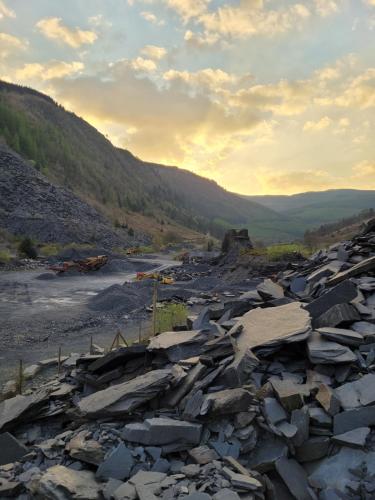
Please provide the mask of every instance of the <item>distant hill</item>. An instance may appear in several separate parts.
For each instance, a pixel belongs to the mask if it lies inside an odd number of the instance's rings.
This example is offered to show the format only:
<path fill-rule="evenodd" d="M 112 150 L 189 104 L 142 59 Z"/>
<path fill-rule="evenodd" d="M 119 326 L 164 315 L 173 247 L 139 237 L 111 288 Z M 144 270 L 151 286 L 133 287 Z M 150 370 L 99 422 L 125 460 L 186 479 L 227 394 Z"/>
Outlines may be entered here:
<path fill-rule="evenodd" d="M 284 215 L 298 225 L 302 223 L 306 229 L 319 226 L 323 224 L 337 221 L 343 218 L 352 216 L 365 209 L 375 208 L 375 190 L 338 189 L 319 192 L 308 192 L 287 196 L 279 195 L 247 196 L 246 198 Z"/>
<path fill-rule="evenodd" d="M 101 134 L 86 122 L 58 105 L 50 98 L 34 90 L 0 81 L 0 135 L 11 148 L 33 163 L 34 167 L 54 183 L 68 189 L 110 218 L 116 226 L 126 226 L 162 235 L 182 227 L 202 233 L 208 232 L 220 238 L 228 227 L 247 226 L 255 237 L 281 239 L 290 238 L 288 218 L 263 205 L 227 191 L 214 182 L 182 169 L 144 162 L 137 158 L 128 151 L 116 148 Z"/>

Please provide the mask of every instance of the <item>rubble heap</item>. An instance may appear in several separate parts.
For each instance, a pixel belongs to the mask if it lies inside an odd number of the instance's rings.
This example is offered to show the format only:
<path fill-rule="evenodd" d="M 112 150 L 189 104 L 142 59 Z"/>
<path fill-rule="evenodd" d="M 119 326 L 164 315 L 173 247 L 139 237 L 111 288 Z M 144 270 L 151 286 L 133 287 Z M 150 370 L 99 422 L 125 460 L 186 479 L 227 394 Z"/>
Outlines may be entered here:
<path fill-rule="evenodd" d="M 375 495 L 375 363 L 375 220 L 358 237 L 319 252 L 308 261 L 279 274 L 277 282 L 266 279 L 258 287 L 215 307 L 204 307 L 198 316 L 190 317 L 187 331 L 161 333 L 147 344 L 121 348 L 104 355 L 74 356 L 64 362 L 65 372 L 36 390 L 0 402 L 0 497 L 68 499 L 152 500 L 156 499 L 227 500 L 297 499 L 302 500 L 374 499 Z"/>

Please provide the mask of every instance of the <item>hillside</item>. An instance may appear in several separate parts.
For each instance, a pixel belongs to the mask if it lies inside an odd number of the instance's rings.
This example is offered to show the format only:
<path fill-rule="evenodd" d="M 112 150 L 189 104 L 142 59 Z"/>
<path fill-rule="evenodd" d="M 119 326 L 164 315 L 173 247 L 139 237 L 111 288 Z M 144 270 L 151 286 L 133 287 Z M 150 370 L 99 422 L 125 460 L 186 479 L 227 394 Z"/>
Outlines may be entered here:
<path fill-rule="evenodd" d="M 306 229 L 315 228 L 323 224 L 334 222 L 340 219 L 352 216 L 365 209 L 375 208 L 375 191 L 371 190 L 337 189 L 320 192 L 309 192 L 286 196 L 281 195 L 249 196 L 246 198 L 261 204 L 266 207 L 287 216 L 291 221 L 293 220 L 295 224 L 302 223 Z"/>
<path fill-rule="evenodd" d="M 134 238 L 130 237 L 127 231 L 121 228 L 115 229 L 112 224 L 88 204 L 83 202 L 67 189 L 53 185 L 39 172 L 8 148 L 0 143 L 0 227 L 9 231 L 18 236 L 27 235 L 41 242 L 57 242 L 63 244 L 73 242 L 85 244 L 100 244 L 106 247 L 111 247 L 134 244 Z"/>
<path fill-rule="evenodd" d="M 219 238 L 228 226 L 247 226 L 255 237 L 266 237 L 271 235 L 277 239 L 288 237 L 288 218 L 264 206 L 226 191 L 214 182 L 181 169 L 143 162 L 127 151 L 116 148 L 92 126 L 72 113 L 66 111 L 49 97 L 30 89 L 0 82 L 0 134 L 9 146 L 33 163 L 34 167 L 46 176 L 51 182 L 69 189 L 110 218 L 117 226 L 136 225 L 141 220 L 152 220 L 150 226 L 161 232 L 173 230 L 173 225 L 181 225 L 202 233 L 210 232 Z M 172 225 L 172 229 L 167 229 L 168 223 Z"/>

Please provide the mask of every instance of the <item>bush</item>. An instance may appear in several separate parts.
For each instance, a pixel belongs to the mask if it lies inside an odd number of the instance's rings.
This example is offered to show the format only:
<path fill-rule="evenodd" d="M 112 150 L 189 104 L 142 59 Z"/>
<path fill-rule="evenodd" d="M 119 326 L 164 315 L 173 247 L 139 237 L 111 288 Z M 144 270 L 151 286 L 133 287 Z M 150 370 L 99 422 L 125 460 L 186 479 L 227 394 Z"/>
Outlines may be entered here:
<path fill-rule="evenodd" d="M 5 263 L 9 262 L 11 259 L 11 255 L 9 251 L 7 250 L 0 250 L 0 262 Z"/>
<path fill-rule="evenodd" d="M 27 237 L 26 236 L 20 243 L 18 247 L 18 251 L 20 255 L 24 256 L 31 259 L 36 259 L 37 257 L 37 251 L 31 239 Z"/>
<path fill-rule="evenodd" d="M 130 227 L 128 230 L 128 234 L 130 237 L 134 237 L 134 229 Z"/>

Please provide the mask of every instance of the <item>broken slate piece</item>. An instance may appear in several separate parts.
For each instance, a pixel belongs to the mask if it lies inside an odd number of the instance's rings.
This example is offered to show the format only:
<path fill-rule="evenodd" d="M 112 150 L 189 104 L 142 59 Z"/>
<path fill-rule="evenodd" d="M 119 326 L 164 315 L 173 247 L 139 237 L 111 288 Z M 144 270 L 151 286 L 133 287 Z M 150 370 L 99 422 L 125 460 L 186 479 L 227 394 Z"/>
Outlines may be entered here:
<path fill-rule="evenodd" d="M 95 481 L 95 477 L 93 473 L 89 471 L 78 471 L 59 465 L 48 468 L 42 476 L 37 487 L 37 492 L 41 498 L 50 499 L 68 498 L 84 500 L 96 500 L 100 498 L 101 485 Z M 58 492 L 64 492 L 59 495 Z"/>
<path fill-rule="evenodd" d="M 362 427 L 360 428 L 354 429 L 345 433 L 333 436 L 332 441 L 343 446 L 348 446 L 354 448 L 362 448 L 365 446 L 367 437 L 370 433 L 370 427 Z"/>
<path fill-rule="evenodd" d="M 191 331 L 169 332 L 165 332 L 159 335 L 152 337 L 147 348 L 148 352 L 164 353 L 171 362 L 177 362 L 183 359 L 186 359 L 201 354 L 202 344 L 211 338 L 209 333 L 198 330 L 193 330 Z"/>
<path fill-rule="evenodd" d="M 326 340 L 317 332 L 313 332 L 307 342 L 308 354 L 311 363 L 318 364 L 327 364 L 348 363 L 356 361 L 356 356 L 349 348 L 340 344 Z"/>
<path fill-rule="evenodd" d="M 28 453 L 28 449 L 21 443 L 10 433 L 7 432 L 0 434 L 0 466 L 6 464 L 15 462 L 19 460 Z"/>
<path fill-rule="evenodd" d="M 277 471 L 291 493 L 296 500 L 315 500 L 315 496 L 310 489 L 308 484 L 307 475 L 305 471 L 296 460 L 283 457 L 278 460 L 275 465 Z"/>
<path fill-rule="evenodd" d="M 341 406 L 346 410 L 375 404 L 375 374 L 368 374 L 353 382 L 346 383 L 335 389 L 335 393 L 340 402 Z"/>
<path fill-rule="evenodd" d="M 336 414 L 340 411 L 340 401 L 335 395 L 332 389 L 328 386 L 322 383 L 319 387 L 318 393 L 315 395 L 316 399 L 321 405 L 328 414 L 332 416 Z"/>
<path fill-rule="evenodd" d="M 20 494 L 24 488 L 23 484 L 19 482 L 14 481 L 10 481 L 6 479 L 2 478 L 0 478 L 0 498 L 22 498 L 23 495 L 20 495 Z"/>
<path fill-rule="evenodd" d="M 282 345 L 306 340 L 311 330 L 311 323 L 309 313 L 302 308 L 302 303 L 298 302 L 293 303 L 281 306 L 264 309 L 259 308 L 251 310 L 240 319 L 234 328 L 227 333 L 232 336 L 235 342 L 235 356 L 234 360 L 225 370 L 223 374 L 223 379 L 227 386 L 233 387 L 241 385 L 247 381 L 251 372 L 257 364 L 257 359 L 250 351 L 264 346 L 270 351 L 279 349 Z"/>
<path fill-rule="evenodd" d="M 134 462 L 131 451 L 122 443 L 121 443 L 111 452 L 99 466 L 96 473 L 96 476 L 98 479 L 107 480 L 111 478 L 115 479 L 122 480 L 129 478 L 131 470 L 134 464 Z"/>
<path fill-rule="evenodd" d="M 289 379 L 283 380 L 272 378 L 270 381 L 277 396 L 279 400 L 282 405 L 287 411 L 291 411 L 302 407 L 304 403 L 303 396 L 309 396 L 310 392 L 305 386 L 296 383 Z"/>
<path fill-rule="evenodd" d="M 204 399 L 200 412 L 201 415 L 219 415 L 230 414 L 247 411 L 252 402 L 252 397 L 250 393 L 244 389 L 240 388 L 236 388 L 232 389 L 229 389 L 207 394 Z"/>
<path fill-rule="evenodd" d="M 255 470 L 261 473 L 267 472 L 273 469 L 277 460 L 281 457 L 287 456 L 288 448 L 283 440 L 275 435 L 268 434 L 260 439 L 256 448 L 249 454 L 248 459 L 247 467 Z"/>
<path fill-rule="evenodd" d="M 168 387 L 170 383 L 174 380 L 174 373 L 173 369 L 162 369 L 151 371 L 127 382 L 116 385 L 110 386 L 106 389 L 94 393 L 82 399 L 78 405 L 79 409 L 90 418 L 94 418 L 98 416 L 117 416 L 128 413 L 144 403 L 152 399 Z"/>
<path fill-rule="evenodd" d="M 344 326 L 352 323 L 361 319 L 360 315 L 356 308 L 351 304 L 344 303 L 342 304 L 338 304 L 332 307 L 320 316 L 313 320 L 313 327 L 318 328 L 329 326 L 330 327 Z"/>
<path fill-rule="evenodd" d="M 375 406 L 370 406 L 368 407 L 363 407 L 345 411 L 335 415 L 334 420 L 334 435 L 338 435 L 360 427 L 375 426 Z"/>
<path fill-rule="evenodd" d="M 375 324 L 369 322 L 363 321 L 359 321 L 352 324 L 351 327 L 353 330 L 363 335 L 364 336 L 370 336 L 375 335 Z"/>
<path fill-rule="evenodd" d="M 370 270 L 375 269 L 375 256 L 374 256 L 367 259 L 363 260 L 357 264 L 346 270 L 338 273 L 332 277 L 327 280 L 327 285 L 329 286 L 334 285 L 348 278 L 356 276 L 365 272 L 372 271 Z"/>
<path fill-rule="evenodd" d="M 203 445 L 192 449 L 188 451 L 189 456 L 198 464 L 203 465 L 207 464 L 213 461 L 214 460 L 218 460 L 219 456 L 214 449 L 210 448 L 205 445 Z"/>
<path fill-rule="evenodd" d="M 328 291 L 313 301 L 306 305 L 306 310 L 308 310 L 312 318 L 317 318 L 326 312 L 334 306 L 338 304 L 348 303 L 352 301 L 357 295 L 357 287 L 351 281 L 347 280 L 333 288 L 328 290 Z"/>
<path fill-rule="evenodd" d="M 122 436 L 124 440 L 150 446 L 159 445 L 164 445 L 172 443 L 182 443 L 199 444 L 201 435 L 202 425 L 185 421 L 177 420 L 165 417 L 147 419 L 142 423 L 131 423 L 126 425 L 123 430 Z"/>
<path fill-rule="evenodd" d="M 351 346 L 358 346 L 364 342 L 363 337 L 361 334 L 355 331 L 347 329 L 343 329 L 330 327 L 323 327 L 316 330 L 321 334 L 321 336 L 328 340 L 337 342 L 344 345 Z"/>
<path fill-rule="evenodd" d="M 38 413 L 38 412 L 47 400 L 48 396 L 46 392 L 42 391 L 27 396 L 19 395 L 6 400 L 0 403 L 0 430 L 6 430 L 16 426 L 20 422 L 28 420 L 29 417 Z"/>
<path fill-rule="evenodd" d="M 275 425 L 285 420 L 288 418 L 287 414 L 283 408 L 278 402 L 275 398 L 264 398 L 264 413 L 266 417 L 270 424 Z"/>
<path fill-rule="evenodd" d="M 330 445 L 330 438 L 326 436 L 317 436 L 319 437 L 314 437 L 307 440 L 300 446 L 296 447 L 295 452 L 295 456 L 298 462 L 303 463 L 318 460 L 326 456 L 328 453 Z"/>
<path fill-rule="evenodd" d="M 270 279 L 265 279 L 262 283 L 257 286 L 257 291 L 260 296 L 265 300 L 268 300 L 282 298 L 284 297 L 284 291 L 282 287 L 278 284 L 274 282 Z"/>
<path fill-rule="evenodd" d="M 291 423 L 297 427 L 297 431 L 296 435 L 292 439 L 292 443 L 296 446 L 300 446 L 308 439 L 309 435 L 309 422 L 310 418 L 307 405 L 302 408 L 292 411 L 291 416 Z"/>

